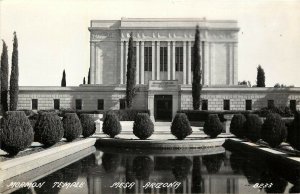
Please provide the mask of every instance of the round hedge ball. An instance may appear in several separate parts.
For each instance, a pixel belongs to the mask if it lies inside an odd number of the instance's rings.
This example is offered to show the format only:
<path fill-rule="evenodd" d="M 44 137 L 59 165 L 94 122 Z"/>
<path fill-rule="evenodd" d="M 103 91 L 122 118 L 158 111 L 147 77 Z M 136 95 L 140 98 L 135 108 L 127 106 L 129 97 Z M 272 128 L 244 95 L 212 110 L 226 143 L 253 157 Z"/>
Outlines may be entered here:
<path fill-rule="evenodd" d="M 258 115 L 254 114 L 249 114 L 246 119 L 245 126 L 245 128 L 244 126 L 246 132 L 245 136 L 250 140 L 254 142 L 258 141 L 261 137 L 261 132 L 262 122 Z"/>
<path fill-rule="evenodd" d="M 267 116 L 265 121 L 263 125 L 262 126 L 261 135 L 263 140 L 267 142 L 271 147 L 276 147 L 280 145 L 286 139 L 287 135 L 287 130 L 284 122 L 279 114 L 275 113 L 272 113 Z"/>
<path fill-rule="evenodd" d="M 64 129 L 64 137 L 65 137 L 67 141 L 72 141 L 77 138 L 82 134 L 82 127 L 79 119 L 76 113 L 66 113 L 62 120 Z"/>
<path fill-rule="evenodd" d="M 216 138 L 223 130 L 223 126 L 217 114 L 210 114 L 204 125 L 204 133 L 211 137 L 212 138 Z"/>
<path fill-rule="evenodd" d="M 181 113 L 177 113 L 174 118 L 171 125 L 171 132 L 177 139 L 182 140 L 189 135 L 192 134 L 192 129 L 190 125 L 190 123 L 186 115 L 187 114 Z"/>
<path fill-rule="evenodd" d="M 103 132 L 104 133 L 108 135 L 112 138 L 113 138 L 120 133 L 122 129 L 121 126 L 120 122 L 117 116 L 114 112 L 111 111 L 106 114 L 104 119 L 102 128 Z"/>
<path fill-rule="evenodd" d="M 133 131 L 134 135 L 140 139 L 144 140 L 148 138 L 153 134 L 154 130 L 154 125 L 149 116 L 147 113 L 138 113 L 136 117 L 135 118 L 133 126 Z"/>
<path fill-rule="evenodd" d="M 84 138 L 85 136 L 85 138 L 90 136 L 94 134 L 96 130 L 96 125 L 92 115 L 88 114 L 81 114 L 80 117 L 80 119 L 82 127 L 82 134 Z"/>
<path fill-rule="evenodd" d="M 242 114 L 235 114 L 232 119 L 230 125 L 230 132 L 236 136 L 236 137 L 240 138 L 244 138 L 245 134 L 244 124 L 246 121 L 246 119 L 244 115 Z"/>
<path fill-rule="evenodd" d="M 43 113 L 39 115 L 37 122 L 35 125 L 34 132 L 35 130 L 35 137 L 34 135 L 35 140 L 46 146 L 51 146 L 55 144 L 61 140 L 64 134 L 64 130 L 62 122 L 60 118 L 57 114 L 53 113 Z"/>
<path fill-rule="evenodd" d="M 19 152 L 26 149 L 26 148 L 30 146 L 33 141 L 34 137 L 34 132 L 29 120 L 23 111 L 7 111 L 4 116 L 3 118 L 2 125 L 3 129 L 1 131 L 1 140 L 2 146 L 1 144 L 1 149 L 5 151 L 10 155 L 15 155 Z"/>

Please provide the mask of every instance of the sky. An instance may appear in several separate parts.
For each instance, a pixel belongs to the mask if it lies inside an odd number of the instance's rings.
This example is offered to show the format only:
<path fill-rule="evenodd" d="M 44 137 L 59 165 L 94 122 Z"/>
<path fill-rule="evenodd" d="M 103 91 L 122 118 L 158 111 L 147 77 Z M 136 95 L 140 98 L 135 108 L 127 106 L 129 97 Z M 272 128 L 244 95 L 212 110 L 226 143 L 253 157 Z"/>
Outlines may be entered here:
<path fill-rule="evenodd" d="M 256 69 L 259 64 L 263 67 L 266 77 L 266 86 L 273 87 L 277 83 L 300 86 L 299 72 L 300 68 L 300 0 L 190 0 L 69 0 L 0 0 L 0 37 L 7 43 L 9 55 L 9 66 L 11 62 L 13 31 L 17 32 L 19 44 L 19 86 L 60 86 L 62 71 L 66 70 L 67 86 L 77 86 L 82 83 L 83 77 L 88 75 L 89 61 L 89 30 L 90 20 L 103 20 L 107 19 L 118 20 L 122 17 L 133 18 L 199 18 L 233 20 L 237 20 L 240 28 L 238 50 L 238 81 L 247 80 L 256 85 Z M 0 52 L 2 52 L 2 45 L 0 45 Z"/>

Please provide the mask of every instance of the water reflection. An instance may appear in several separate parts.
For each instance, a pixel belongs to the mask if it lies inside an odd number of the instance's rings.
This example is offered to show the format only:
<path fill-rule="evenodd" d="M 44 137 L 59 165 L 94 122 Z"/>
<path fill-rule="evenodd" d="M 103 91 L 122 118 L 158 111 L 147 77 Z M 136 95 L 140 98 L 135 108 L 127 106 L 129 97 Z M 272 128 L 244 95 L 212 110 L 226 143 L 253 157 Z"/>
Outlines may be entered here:
<path fill-rule="evenodd" d="M 274 162 L 246 153 L 239 153 L 226 151 L 216 154 L 210 154 L 172 155 L 157 155 L 153 154 L 149 155 L 141 153 L 140 155 L 129 154 L 127 149 L 126 154 L 105 151 L 105 154 L 99 150 L 97 152 L 82 159 L 35 182 L 38 183 L 45 182 L 42 188 L 28 189 L 20 189 L 14 193 L 82 193 L 90 194 L 107 193 L 113 194 L 116 193 L 258 193 L 298 193 L 300 190 L 300 183 L 299 179 L 284 175 L 284 173 L 278 173 L 276 168 L 278 168 Z M 79 189 L 77 188 L 70 189 L 53 187 L 54 182 L 77 182 L 84 182 L 84 188 Z M 168 183 L 173 184 L 177 182 L 181 184 L 177 187 L 163 187 L 161 184 L 159 189 L 155 183 Z M 254 184 L 263 185 L 267 183 L 272 183 L 272 187 L 253 188 Z M 149 182 L 155 184 L 152 186 L 144 187 Z M 135 185 L 129 188 L 127 183 Z M 292 175 L 299 173 L 298 171 L 292 173 Z M 138 153 L 133 151 L 132 153 Z"/>

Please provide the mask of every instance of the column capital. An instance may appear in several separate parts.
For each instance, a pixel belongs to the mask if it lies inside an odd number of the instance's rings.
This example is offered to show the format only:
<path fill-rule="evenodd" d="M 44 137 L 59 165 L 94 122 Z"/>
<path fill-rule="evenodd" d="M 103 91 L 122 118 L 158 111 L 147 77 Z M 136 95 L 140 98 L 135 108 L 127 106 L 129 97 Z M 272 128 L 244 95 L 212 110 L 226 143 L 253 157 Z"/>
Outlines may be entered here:
<path fill-rule="evenodd" d="M 151 45 L 154 46 L 155 46 L 155 41 L 151 41 Z"/>
<path fill-rule="evenodd" d="M 139 41 L 136 41 L 136 46 L 139 46 Z"/>
<path fill-rule="evenodd" d="M 186 41 L 183 41 L 183 46 L 186 46 Z"/>
<path fill-rule="evenodd" d="M 157 42 L 157 46 L 161 45 L 160 44 L 160 41 L 155 41 Z"/>
<path fill-rule="evenodd" d="M 139 41 L 141 42 L 141 46 L 144 46 L 144 41 Z"/>
<path fill-rule="evenodd" d="M 167 46 L 170 46 L 171 45 L 171 41 L 167 41 Z"/>

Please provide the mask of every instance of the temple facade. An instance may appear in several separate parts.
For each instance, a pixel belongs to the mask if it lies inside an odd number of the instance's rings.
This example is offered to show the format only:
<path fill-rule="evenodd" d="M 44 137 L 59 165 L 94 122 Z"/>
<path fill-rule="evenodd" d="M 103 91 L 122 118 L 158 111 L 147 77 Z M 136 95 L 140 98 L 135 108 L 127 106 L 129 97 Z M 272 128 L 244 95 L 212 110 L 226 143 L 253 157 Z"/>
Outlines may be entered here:
<path fill-rule="evenodd" d="M 191 85 L 192 81 L 192 68 L 193 64 L 192 57 L 196 26 L 198 25 L 200 29 L 201 51 L 200 51 L 203 76 L 202 77 L 202 84 L 206 86 L 223 85 L 236 85 L 238 81 L 238 29 L 237 21 L 229 20 L 184 19 L 145 19 L 123 18 L 120 20 L 92 20 L 89 28 L 90 34 L 90 72 L 91 84 L 101 84 L 106 85 L 126 83 L 127 58 L 129 38 L 132 32 L 134 44 L 134 55 L 136 67 L 136 84 L 144 85 L 149 83 L 149 80 L 177 80 L 179 85 Z"/>

